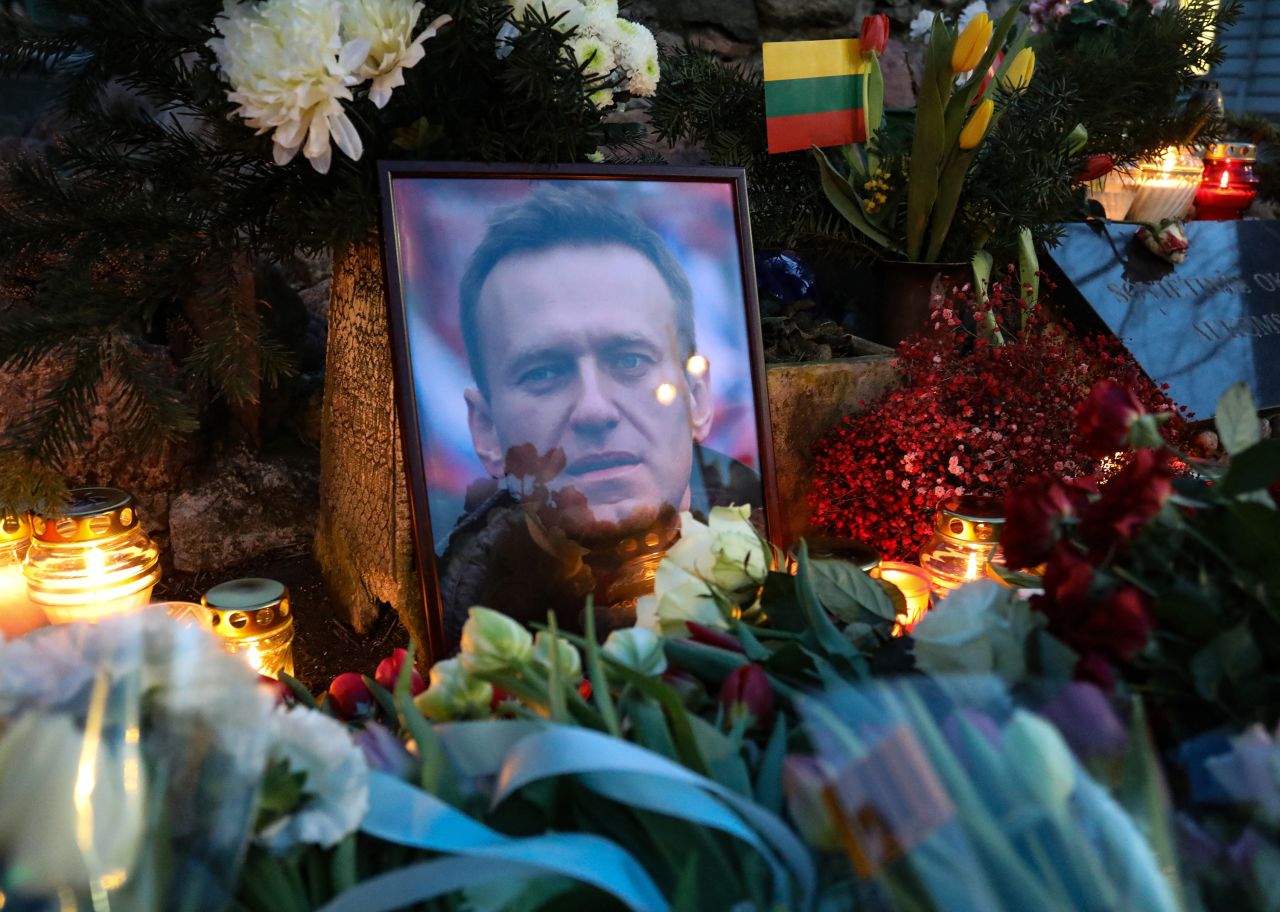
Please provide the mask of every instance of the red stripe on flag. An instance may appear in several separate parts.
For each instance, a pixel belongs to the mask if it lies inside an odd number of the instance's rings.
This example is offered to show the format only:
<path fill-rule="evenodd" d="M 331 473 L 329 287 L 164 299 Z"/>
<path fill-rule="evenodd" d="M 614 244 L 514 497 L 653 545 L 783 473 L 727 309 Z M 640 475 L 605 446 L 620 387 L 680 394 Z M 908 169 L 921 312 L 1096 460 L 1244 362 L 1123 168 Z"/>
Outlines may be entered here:
<path fill-rule="evenodd" d="M 808 149 L 814 145 L 824 147 L 866 141 L 865 113 L 862 109 L 829 112 L 771 117 L 767 119 L 767 140 L 769 153 L 779 153 Z"/>

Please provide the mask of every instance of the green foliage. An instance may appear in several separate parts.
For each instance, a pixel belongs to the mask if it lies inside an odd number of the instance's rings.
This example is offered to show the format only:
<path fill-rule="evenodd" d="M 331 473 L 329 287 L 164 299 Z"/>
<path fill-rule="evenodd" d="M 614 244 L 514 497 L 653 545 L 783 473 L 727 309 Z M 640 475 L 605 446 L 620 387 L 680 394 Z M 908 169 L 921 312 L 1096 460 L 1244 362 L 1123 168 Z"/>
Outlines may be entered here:
<path fill-rule="evenodd" d="M 54 82 L 63 132 L 51 157 L 17 159 L 0 176 L 0 268 L 22 304 L 0 322 L 0 366 L 27 370 L 47 356 L 60 367 L 47 394 L 0 439 L 0 448 L 23 454 L 9 466 L 32 462 L 58 468 L 84 435 L 106 378 L 111 378 L 115 426 L 147 447 L 195 427 L 193 411 L 156 370 L 132 357 L 125 338 L 159 342 L 195 337 L 182 366 L 230 404 L 256 404 L 261 392 L 295 369 L 292 344 L 302 328 L 270 321 L 250 278 L 255 260 L 281 263 L 299 251 L 313 253 L 364 239 L 378 226 L 379 198 L 375 162 L 386 158 L 549 162 L 577 160 L 611 143 L 624 154 L 636 147 L 638 125 L 605 123 L 586 95 L 593 85 L 566 47 L 568 37 L 539 11 L 530 11 L 504 60 L 497 57 L 495 37 L 510 9 L 505 0 L 451 0 L 427 4 L 419 25 L 447 12 L 455 21 L 426 45 L 427 54 L 381 111 L 359 94 L 348 108 L 366 149 L 357 163 L 336 152 L 329 175 L 316 174 L 301 155 L 284 168 L 273 164 L 270 135 L 257 135 L 236 116 L 208 46 L 221 0 L 42 0 L 39 18 L 0 14 L 0 74 L 37 73 Z M 0 511 L 29 508 L 15 479 L 0 478 Z"/>
<path fill-rule="evenodd" d="M 1112 15 L 1098 3 L 1077 5 L 1072 18 L 1036 39 L 1038 69 L 1036 76 L 1072 89 L 1066 119 L 1085 124 L 1090 136 L 1082 154 L 1108 153 L 1119 162 L 1135 161 L 1191 140 L 1212 141 L 1222 130 L 1221 120 L 1201 103 L 1182 102 L 1202 73 L 1221 62 L 1224 56 L 1218 38 L 1239 16 L 1241 5 L 1234 0 L 1186 0 L 1168 3 L 1159 13 L 1152 13 L 1149 4 L 1136 2 L 1124 8 L 1111 3 Z"/>
<path fill-rule="evenodd" d="M 704 153 L 708 163 L 743 167 L 748 175 L 753 236 L 756 248 L 820 248 L 860 246 L 868 255 L 872 248 L 836 213 L 831 211 L 815 179 L 810 157 L 804 152 L 768 155 L 763 82 L 759 74 L 742 66 L 722 64 L 714 55 L 694 48 L 674 51 L 663 60 L 663 77 L 649 112 L 654 133 L 669 145 L 692 144 Z"/>

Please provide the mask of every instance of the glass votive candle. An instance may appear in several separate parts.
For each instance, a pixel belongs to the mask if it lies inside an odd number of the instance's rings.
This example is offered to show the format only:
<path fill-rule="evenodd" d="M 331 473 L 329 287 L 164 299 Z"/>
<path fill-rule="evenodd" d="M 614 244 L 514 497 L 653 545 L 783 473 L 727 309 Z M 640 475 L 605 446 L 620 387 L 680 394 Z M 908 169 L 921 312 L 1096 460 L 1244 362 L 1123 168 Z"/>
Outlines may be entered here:
<path fill-rule="evenodd" d="M 277 679 L 282 672 L 290 675 L 294 673 L 293 650 L 294 626 L 288 589 L 278 581 L 262 578 L 244 578 L 217 585 L 204 594 L 201 602 L 208 611 L 211 628 L 228 652 L 242 654 L 249 665 L 260 674 Z"/>
<path fill-rule="evenodd" d="M 32 517 L 33 538 L 24 563 L 24 572 L 31 598 L 54 624 L 96 620 L 137 610 L 148 603 L 152 589 L 160 577 L 159 552 L 140 525 L 131 495 L 115 488 L 82 488 L 69 491 L 69 502 L 58 515 Z"/>
<path fill-rule="evenodd" d="M 1157 222 L 1169 218 L 1174 219 L 1184 217 L 1192 206 L 1205 165 L 1190 148 L 1170 146 L 1160 156 L 1141 163 L 1136 180 L 1137 192 L 1125 219 L 1130 222 Z"/>
<path fill-rule="evenodd" d="M 28 515 L 6 516 L 0 518 L 0 634 L 9 639 L 15 638 L 47 623 L 44 613 L 30 599 L 26 580 L 23 571 L 23 562 L 30 545 L 30 525 Z"/>
<path fill-rule="evenodd" d="M 842 560 L 853 564 L 869 575 L 881 561 L 881 555 L 874 547 L 858 540 L 831 536 L 814 536 L 805 538 L 810 560 Z M 794 550 L 787 554 L 787 569 L 793 576 L 797 571 L 797 562 Z"/>
<path fill-rule="evenodd" d="M 1002 504 L 998 498 L 966 495 L 946 501 L 938 507 L 933 534 L 921 551 L 920 564 L 928 576 L 934 595 L 940 598 L 961 585 L 984 577 L 990 560 L 997 547 L 1003 525 Z"/>
<path fill-rule="evenodd" d="M 893 585 L 902 593 L 905 603 L 905 611 L 898 616 L 894 634 L 900 635 L 911 630 L 924 616 L 930 608 L 931 598 L 930 578 L 920 566 L 905 562 L 883 561 L 871 573 L 872 577 Z"/>
<path fill-rule="evenodd" d="M 1201 220 L 1239 220 L 1256 196 L 1260 182 L 1253 171 L 1258 151 L 1256 145 L 1247 143 L 1216 143 L 1210 147 L 1204 159 L 1205 168 L 1200 186 L 1195 197 L 1196 219 Z"/>

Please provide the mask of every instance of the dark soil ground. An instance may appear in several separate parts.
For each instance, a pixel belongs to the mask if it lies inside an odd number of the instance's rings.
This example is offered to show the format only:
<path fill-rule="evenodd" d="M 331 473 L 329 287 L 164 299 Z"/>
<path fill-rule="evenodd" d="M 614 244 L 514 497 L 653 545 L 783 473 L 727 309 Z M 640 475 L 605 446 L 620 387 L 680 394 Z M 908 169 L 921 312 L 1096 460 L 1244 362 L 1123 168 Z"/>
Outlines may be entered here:
<path fill-rule="evenodd" d="M 264 577 L 280 581 L 289 588 L 295 619 L 295 676 L 315 694 L 325 690 L 333 677 L 347 670 L 372 675 L 379 661 L 390 654 L 393 648 L 406 646 L 409 638 L 393 611 L 387 610 L 370 632 L 361 636 L 334 617 L 332 604 L 321 578 L 319 569 L 308 550 L 272 552 L 216 574 L 170 572 L 156 585 L 153 600 L 175 600 L 199 602 L 202 593 L 216 584 L 243 577 Z"/>

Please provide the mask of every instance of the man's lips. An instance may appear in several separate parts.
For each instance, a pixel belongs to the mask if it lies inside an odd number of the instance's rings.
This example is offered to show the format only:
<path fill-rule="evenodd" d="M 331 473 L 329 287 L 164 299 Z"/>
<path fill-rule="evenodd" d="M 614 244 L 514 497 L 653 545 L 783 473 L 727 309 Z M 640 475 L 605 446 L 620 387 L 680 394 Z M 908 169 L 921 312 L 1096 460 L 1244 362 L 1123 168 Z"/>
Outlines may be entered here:
<path fill-rule="evenodd" d="M 609 477 L 622 474 L 641 464 L 642 460 L 636 454 L 626 451 L 609 451 L 580 457 L 569 463 L 565 470 L 565 474 L 579 478 L 587 476 L 594 478 Z"/>

